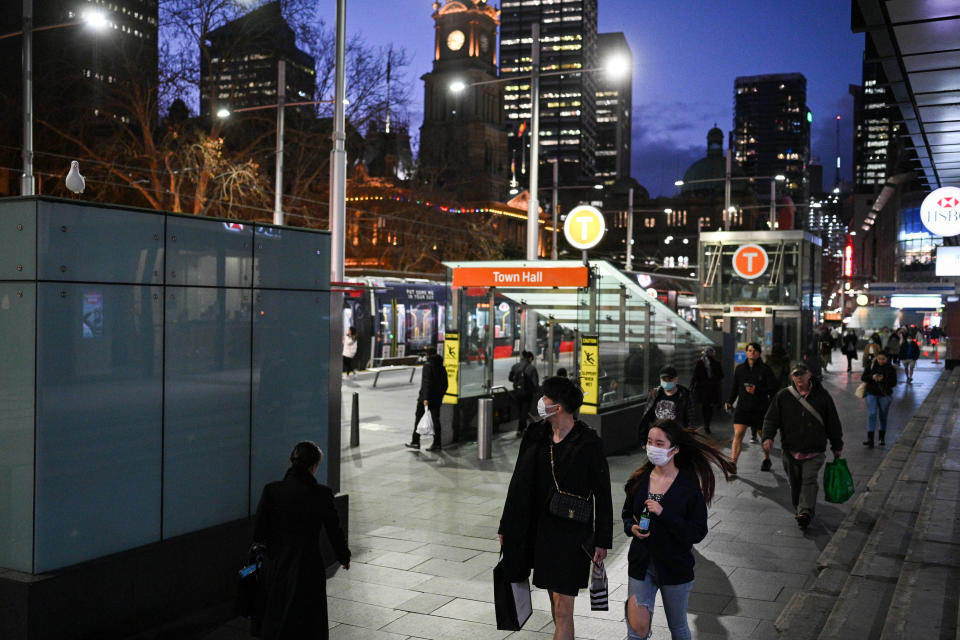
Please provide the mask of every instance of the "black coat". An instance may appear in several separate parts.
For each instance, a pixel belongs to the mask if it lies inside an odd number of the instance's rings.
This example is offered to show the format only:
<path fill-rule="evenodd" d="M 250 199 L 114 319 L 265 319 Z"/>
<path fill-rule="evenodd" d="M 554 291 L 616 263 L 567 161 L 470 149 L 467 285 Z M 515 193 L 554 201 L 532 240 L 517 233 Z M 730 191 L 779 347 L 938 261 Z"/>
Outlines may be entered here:
<path fill-rule="evenodd" d="M 739 396 L 738 412 L 765 412 L 771 398 L 778 391 L 778 383 L 776 375 L 770 367 L 758 358 L 752 368 L 748 362 L 740 363 L 734 370 L 734 383 L 728 401 L 731 405 Z M 756 387 L 753 394 L 747 393 L 744 388 L 747 382 L 753 383 Z"/>
<path fill-rule="evenodd" d="M 546 512 L 549 499 L 538 500 L 536 489 L 539 456 L 546 455 L 552 436 L 552 430 L 548 422 L 542 421 L 528 426 L 522 439 L 514 471 L 509 485 L 498 532 L 503 536 L 503 559 L 509 576 L 513 582 L 526 579 L 534 565 L 534 545 L 539 533 L 548 548 L 539 550 L 559 558 L 573 558 L 584 555 L 579 546 L 612 548 L 613 514 L 609 470 L 601 439 L 593 429 L 578 420 L 565 439 L 569 446 L 565 451 L 565 455 L 556 460 L 557 482 L 565 492 L 583 496 L 592 494 L 594 499 L 594 523 L 579 525 L 565 523 L 540 532 L 538 527 L 556 523 L 557 517 Z"/>
<path fill-rule="evenodd" d="M 684 428 L 691 426 L 694 413 L 691 392 L 685 387 L 678 384 L 676 393 L 670 396 L 659 386 L 653 388 L 650 392 L 645 410 L 640 422 L 639 432 L 641 439 L 641 445 L 646 444 L 646 435 L 648 430 L 658 418 L 656 414 L 656 407 L 659 401 L 668 400 L 673 402 L 676 415 L 675 420 Z"/>
<path fill-rule="evenodd" d="M 778 392 L 772 401 L 763 421 L 762 440 L 774 440 L 777 433 L 781 435 L 781 447 L 791 453 L 810 453 L 825 452 L 828 439 L 833 451 L 841 451 L 843 447 L 842 427 L 838 413 L 832 398 L 819 382 L 812 378 L 811 383 L 813 387 L 806 399 L 808 403 L 819 413 L 824 422 L 822 425 L 793 395 L 790 390 L 794 385 Z"/>
<path fill-rule="evenodd" d="M 721 384 L 724 377 L 724 373 L 720 361 L 713 357 L 708 356 L 710 365 L 709 375 L 703 357 L 698 359 L 694 368 L 692 379 L 690 386 L 695 402 L 702 404 L 718 404 L 722 402 L 722 395 Z"/>
<path fill-rule="evenodd" d="M 447 373 L 440 355 L 435 354 L 430 356 L 425 364 L 423 365 L 421 383 L 417 402 L 422 403 L 425 399 L 431 409 L 437 407 L 442 403 L 443 397 L 448 387 Z"/>
<path fill-rule="evenodd" d="M 310 472 L 291 467 L 282 481 L 270 483 L 265 487 L 257 510 L 254 541 L 265 546 L 263 570 L 265 582 L 262 616 L 261 637 L 266 640 L 307 639 L 328 639 L 327 607 L 325 586 L 326 574 L 320 548 L 320 533 L 324 528 L 340 564 L 348 563 L 351 555 L 336 512 L 332 489 L 317 482 Z"/>
<path fill-rule="evenodd" d="M 636 479 L 635 492 L 625 500 L 621 514 L 625 534 L 632 539 L 628 554 L 628 574 L 631 578 L 643 580 L 651 561 L 661 584 L 671 585 L 687 583 L 694 579 L 692 545 L 702 541 L 708 531 L 705 499 L 695 476 L 681 470 L 662 499 L 663 512 L 658 516 L 651 514 L 650 523 L 650 536 L 644 540 L 636 539 L 631 530 L 635 516 L 639 517 L 648 495 L 649 471 Z"/>
<path fill-rule="evenodd" d="M 875 358 L 871 363 L 869 367 L 865 369 L 860 379 L 867 384 L 866 391 L 868 395 L 883 396 L 888 396 L 892 395 L 893 389 L 897 383 L 897 370 L 889 361 L 881 366 Z M 871 378 L 875 374 L 882 374 L 882 379 L 879 383 Z"/>

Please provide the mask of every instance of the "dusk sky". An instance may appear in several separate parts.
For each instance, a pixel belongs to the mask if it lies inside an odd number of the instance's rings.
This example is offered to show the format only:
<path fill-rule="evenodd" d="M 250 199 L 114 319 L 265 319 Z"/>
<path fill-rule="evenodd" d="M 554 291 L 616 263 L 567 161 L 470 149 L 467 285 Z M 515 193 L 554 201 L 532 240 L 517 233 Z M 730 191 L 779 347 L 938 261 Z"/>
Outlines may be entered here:
<path fill-rule="evenodd" d="M 736 76 L 800 72 L 807 78 L 807 103 L 813 114 L 812 155 L 824 165 L 824 187 L 833 187 L 837 146 L 835 115 L 842 115 L 840 135 L 841 175 L 844 180 L 852 179 L 852 102 L 848 85 L 860 83 L 864 35 L 851 33 L 849 0 L 723 0 L 599 0 L 599 31 L 624 31 L 634 55 L 632 175 L 655 196 L 674 194 L 673 183 L 692 162 L 706 154 L 706 133 L 715 123 L 726 133 L 733 124 L 733 83 Z M 418 78 L 432 68 L 433 25 L 431 0 L 348 0 L 347 35 L 361 35 L 368 44 L 404 46 L 412 60 L 406 79 L 414 83 L 410 117 L 411 133 L 416 135 L 422 120 L 423 83 Z M 331 28 L 335 23 L 335 1 L 320 2 L 320 15 Z"/>

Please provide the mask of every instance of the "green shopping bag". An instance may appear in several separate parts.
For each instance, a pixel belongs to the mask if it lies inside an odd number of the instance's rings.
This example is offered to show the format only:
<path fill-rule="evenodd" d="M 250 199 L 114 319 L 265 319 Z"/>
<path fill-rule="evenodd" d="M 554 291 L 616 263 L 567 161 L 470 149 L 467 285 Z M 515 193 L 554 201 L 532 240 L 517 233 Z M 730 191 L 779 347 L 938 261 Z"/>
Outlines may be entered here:
<path fill-rule="evenodd" d="M 854 491 L 854 485 L 853 480 L 845 459 L 838 458 L 833 461 L 826 463 L 824 470 L 824 492 L 826 502 L 833 503 L 843 503 L 853 495 Z"/>

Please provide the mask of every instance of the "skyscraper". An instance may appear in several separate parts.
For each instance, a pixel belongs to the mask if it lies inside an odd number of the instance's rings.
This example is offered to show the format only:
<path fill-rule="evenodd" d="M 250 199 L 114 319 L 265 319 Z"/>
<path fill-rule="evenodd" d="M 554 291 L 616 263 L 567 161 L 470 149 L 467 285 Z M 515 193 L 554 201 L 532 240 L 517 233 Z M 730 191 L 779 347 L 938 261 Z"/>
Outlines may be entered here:
<path fill-rule="evenodd" d="M 884 185 L 887 175 L 887 155 L 890 141 L 898 135 L 900 127 L 899 123 L 900 115 L 894 106 L 895 100 L 880 64 L 865 59 L 862 68 L 863 86 L 852 86 L 850 90 L 854 97 L 854 191 L 859 194 L 872 194 Z"/>
<path fill-rule="evenodd" d="M 781 174 L 787 178 L 778 188 L 778 198 L 788 194 L 797 203 L 805 203 L 809 193 L 809 182 L 807 168 L 810 158 L 810 126 L 811 116 L 806 105 L 806 79 L 801 73 L 737 77 L 735 81 L 735 115 L 734 119 L 735 159 L 747 176 L 775 176 Z M 762 180 L 755 184 L 758 195 L 763 200 L 769 199 L 769 183 Z"/>
<path fill-rule="evenodd" d="M 628 73 L 622 78 L 614 79 L 602 74 L 596 78 L 597 87 L 596 98 L 597 138 L 596 147 L 597 179 L 606 184 L 630 177 L 631 150 L 632 100 L 632 75 Z M 623 32 L 598 34 L 598 60 L 607 60 L 615 56 L 621 56 L 629 60 L 632 68 L 632 53 Z"/>
<path fill-rule="evenodd" d="M 506 84 L 504 97 L 507 122 L 512 134 L 511 159 L 518 175 L 524 173 L 526 145 L 522 135 L 529 130 L 532 112 L 529 76 L 531 69 L 531 30 L 534 23 L 540 23 L 540 69 L 542 73 L 567 70 L 593 69 L 598 65 L 597 0 L 507 0 L 502 3 L 500 53 L 500 77 L 517 79 Z M 540 80 L 540 143 L 542 160 L 558 158 L 563 183 L 594 182 L 597 171 L 596 152 L 597 141 L 596 81 L 592 73 L 572 73 L 568 75 L 545 77 Z"/>
<path fill-rule="evenodd" d="M 285 98 L 287 102 L 315 100 L 316 76 L 314 58 L 296 47 L 294 31 L 282 16 L 281 3 L 277 1 L 265 5 L 208 33 L 209 61 L 201 52 L 201 115 L 208 115 L 223 107 L 232 109 L 277 104 L 278 60 L 285 60 Z M 311 105 L 294 107 L 305 114 L 313 113 L 317 109 Z"/>
<path fill-rule="evenodd" d="M 444 5 L 434 1 L 435 55 L 432 71 L 424 75 L 424 117 L 420 140 L 420 178 L 437 189 L 462 200 L 501 201 L 506 197 L 508 161 L 506 133 L 503 126 L 503 85 L 496 82 L 496 32 L 500 12 L 482 0 L 448 0 Z M 451 90 L 454 81 L 466 86 L 459 93 Z"/>

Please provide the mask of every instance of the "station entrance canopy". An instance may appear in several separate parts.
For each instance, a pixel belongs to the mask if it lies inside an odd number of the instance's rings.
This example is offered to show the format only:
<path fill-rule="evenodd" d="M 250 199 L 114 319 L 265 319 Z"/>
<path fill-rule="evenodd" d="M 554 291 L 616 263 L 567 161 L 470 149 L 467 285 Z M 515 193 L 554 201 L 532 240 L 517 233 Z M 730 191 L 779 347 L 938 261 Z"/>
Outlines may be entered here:
<path fill-rule="evenodd" d="M 589 354 L 598 353 L 595 409 L 599 411 L 641 399 L 657 381 L 660 368 L 669 363 L 678 369 L 681 384 L 688 384 L 697 358 L 704 347 L 715 344 L 703 333 L 646 292 L 635 280 L 606 261 L 589 261 L 589 268 L 579 261 L 511 261 L 445 262 L 451 294 L 446 315 L 446 331 L 458 334 L 460 344 L 459 397 L 466 398 L 483 395 L 498 386 L 513 388 L 507 377 L 522 348 L 534 352 L 541 380 L 563 367 L 572 378 L 585 373 L 581 382 L 589 395 L 588 375 L 581 368 L 583 339 L 597 337 L 597 347 L 587 340 Z M 532 327 L 536 335 L 524 335 L 523 327 Z M 527 314 L 535 314 L 535 321 L 526 320 Z M 585 403 L 584 414 L 592 410 Z"/>

